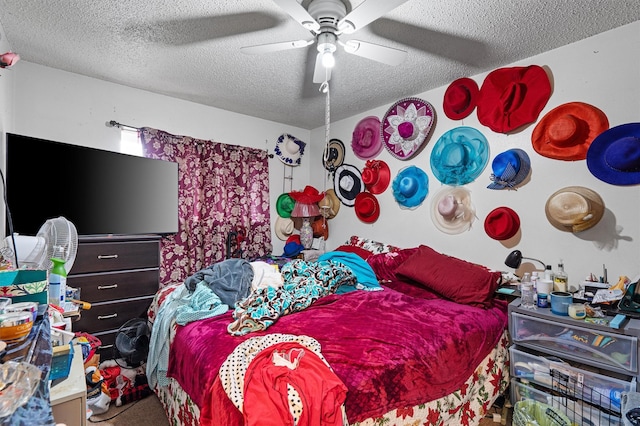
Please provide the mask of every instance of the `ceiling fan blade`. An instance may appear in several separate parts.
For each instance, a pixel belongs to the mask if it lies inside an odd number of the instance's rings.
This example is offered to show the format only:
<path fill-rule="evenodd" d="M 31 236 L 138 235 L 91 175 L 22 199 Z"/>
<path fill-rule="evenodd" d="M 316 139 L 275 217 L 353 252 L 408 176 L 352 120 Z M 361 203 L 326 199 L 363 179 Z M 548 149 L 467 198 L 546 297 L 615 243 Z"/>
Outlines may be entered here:
<path fill-rule="evenodd" d="M 394 66 L 398 65 L 406 59 L 407 52 L 403 50 L 384 46 L 358 40 L 347 40 L 349 41 L 339 43 L 344 47 L 345 52 L 369 59 L 389 65 Z"/>
<path fill-rule="evenodd" d="M 338 30 L 346 34 L 350 34 L 358 30 L 392 10 L 409 0 L 365 0 L 338 22 Z"/>
<path fill-rule="evenodd" d="M 295 20 L 301 25 L 305 28 L 311 31 L 317 32 L 320 28 L 319 24 L 308 12 L 302 5 L 295 0 L 272 0 L 277 4 Z"/>
<path fill-rule="evenodd" d="M 314 43 L 315 39 L 309 40 L 299 40 L 273 43 L 258 45 L 242 47 L 240 49 L 242 53 L 249 54 L 261 54 L 274 52 L 298 48 L 306 47 Z"/>
<path fill-rule="evenodd" d="M 331 76 L 331 68 L 325 68 L 322 64 L 322 53 L 319 52 L 316 57 L 313 79 L 313 83 L 322 83 L 330 80 Z"/>

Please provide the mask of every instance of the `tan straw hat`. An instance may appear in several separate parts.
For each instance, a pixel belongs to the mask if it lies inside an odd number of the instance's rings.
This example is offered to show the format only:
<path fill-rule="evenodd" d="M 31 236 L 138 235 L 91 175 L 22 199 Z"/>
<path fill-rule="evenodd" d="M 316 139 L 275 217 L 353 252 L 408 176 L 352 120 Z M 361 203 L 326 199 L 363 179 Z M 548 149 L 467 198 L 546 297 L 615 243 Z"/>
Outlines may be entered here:
<path fill-rule="evenodd" d="M 294 230 L 294 221 L 290 218 L 284 218 L 279 215 L 275 223 L 274 230 L 276 235 L 280 240 L 285 241 L 293 234 Z"/>
<path fill-rule="evenodd" d="M 335 189 L 329 189 L 325 191 L 323 199 L 318 203 L 320 210 L 320 214 L 326 218 L 331 219 L 335 217 L 339 211 L 341 203 L 334 190 Z"/>
<path fill-rule="evenodd" d="M 596 225 L 601 219 L 604 213 L 605 208 L 604 203 L 599 194 L 592 190 L 581 186 L 570 186 L 561 189 L 552 194 L 547 201 L 545 207 L 545 211 L 548 221 L 556 228 L 562 231 L 577 233 L 588 229 Z"/>

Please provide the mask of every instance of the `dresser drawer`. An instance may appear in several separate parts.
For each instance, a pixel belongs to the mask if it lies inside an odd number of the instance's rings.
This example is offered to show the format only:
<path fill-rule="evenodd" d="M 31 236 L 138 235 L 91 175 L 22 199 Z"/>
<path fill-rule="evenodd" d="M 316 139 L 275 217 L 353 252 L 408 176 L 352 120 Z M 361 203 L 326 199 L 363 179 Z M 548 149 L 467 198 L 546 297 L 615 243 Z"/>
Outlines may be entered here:
<path fill-rule="evenodd" d="M 514 378 L 511 381 L 511 402 L 515 405 L 516 401 L 531 400 L 546 404 L 556 408 L 560 412 L 568 417 L 572 424 L 585 425 L 621 425 L 620 411 L 614 408 L 610 409 L 599 409 L 593 406 L 566 396 L 566 394 L 536 387 L 534 384 L 520 381 Z"/>
<path fill-rule="evenodd" d="M 82 243 L 79 248 L 77 254 L 74 264 L 70 272 L 74 275 L 86 273 L 114 271 L 132 269 L 155 267 L 159 265 L 159 241 L 118 241 L 116 242 L 98 242 Z"/>
<path fill-rule="evenodd" d="M 117 272 L 107 272 L 88 274 L 75 275 L 69 276 L 67 282 L 69 286 L 81 289 L 80 298 L 84 301 L 91 303 L 103 302 L 116 299 L 132 298 L 144 296 L 153 296 L 158 289 L 158 268 L 143 269 L 145 270 Z"/>
<path fill-rule="evenodd" d="M 569 394 L 583 400 L 605 407 L 611 407 L 620 411 L 621 393 L 636 390 L 636 379 L 631 376 L 612 377 L 610 372 L 606 375 L 599 374 L 594 367 L 583 365 L 575 365 L 551 356 L 537 353 L 530 353 L 513 346 L 509 348 L 511 377 L 523 379 L 549 389 L 564 389 Z"/>
<path fill-rule="evenodd" d="M 586 328 L 578 325 L 572 325 L 562 322 L 556 322 L 513 312 L 509 324 L 512 340 L 516 343 L 538 350 L 546 352 L 553 351 L 560 357 L 588 364 L 597 367 L 608 367 L 613 370 L 631 373 L 638 373 L 637 360 L 638 342 L 636 337 L 607 332 L 603 330 Z"/>
<path fill-rule="evenodd" d="M 87 331 L 94 335 L 97 332 L 117 329 L 129 319 L 141 317 L 146 317 L 147 310 L 154 296 L 150 296 L 136 299 L 119 301 L 116 303 L 100 303 L 92 305 L 91 309 L 82 312 L 79 320 L 73 324 L 73 329 L 79 331 Z"/>

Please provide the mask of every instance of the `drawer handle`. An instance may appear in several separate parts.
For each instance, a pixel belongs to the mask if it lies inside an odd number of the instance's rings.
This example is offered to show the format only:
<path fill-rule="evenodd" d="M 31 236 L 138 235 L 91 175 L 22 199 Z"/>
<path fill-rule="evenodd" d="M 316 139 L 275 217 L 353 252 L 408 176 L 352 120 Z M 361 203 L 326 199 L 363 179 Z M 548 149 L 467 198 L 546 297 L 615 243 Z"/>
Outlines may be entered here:
<path fill-rule="evenodd" d="M 118 255 L 117 254 L 113 254 L 111 255 L 98 255 L 97 258 L 102 260 L 107 259 L 117 259 L 118 257 Z"/>
<path fill-rule="evenodd" d="M 112 344 L 108 345 L 102 345 L 97 348 L 100 350 L 109 349 L 114 347 L 114 345 Z"/>
<path fill-rule="evenodd" d="M 109 315 L 100 316 L 96 317 L 100 320 L 115 318 L 116 318 L 118 314 L 116 313 Z"/>
<path fill-rule="evenodd" d="M 101 285 L 97 286 L 97 289 L 100 290 L 113 289 L 118 287 L 118 285 L 117 284 L 113 284 L 111 285 Z"/>

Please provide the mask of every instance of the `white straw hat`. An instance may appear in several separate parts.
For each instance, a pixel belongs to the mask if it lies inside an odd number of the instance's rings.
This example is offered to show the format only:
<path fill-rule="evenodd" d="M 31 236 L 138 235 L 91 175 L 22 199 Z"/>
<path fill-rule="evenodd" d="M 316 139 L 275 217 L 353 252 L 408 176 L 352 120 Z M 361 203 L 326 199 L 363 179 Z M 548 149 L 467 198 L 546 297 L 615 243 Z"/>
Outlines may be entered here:
<path fill-rule="evenodd" d="M 475 212 L 475 208 L 472 204 L 470 191 L 463 187 L 458 186 L 454 187 L 450 186 L 446 186 L 437 193 L 432 201 L 431 215 L 434 225 L 441 231 L 448 234 L 459 234 L 470 229 L 471 226 L 476 217 Z"/>

